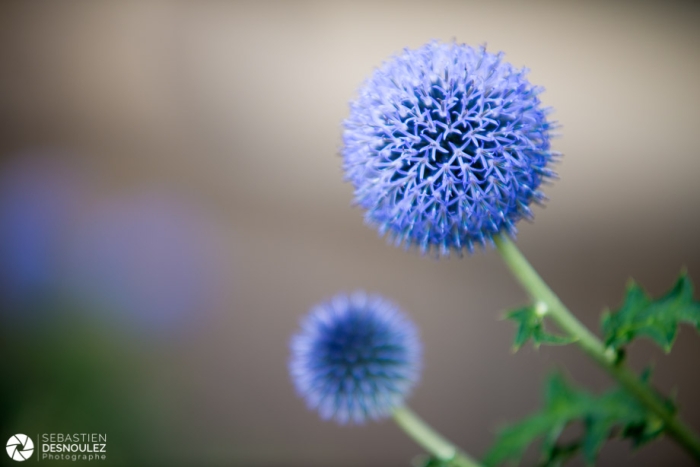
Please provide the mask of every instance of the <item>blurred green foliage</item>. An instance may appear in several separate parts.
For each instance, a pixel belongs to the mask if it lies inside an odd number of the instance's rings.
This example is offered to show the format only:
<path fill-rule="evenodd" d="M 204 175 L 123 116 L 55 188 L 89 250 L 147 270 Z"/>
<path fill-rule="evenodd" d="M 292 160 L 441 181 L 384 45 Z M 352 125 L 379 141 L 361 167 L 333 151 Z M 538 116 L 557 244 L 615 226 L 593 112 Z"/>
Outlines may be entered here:
<path fill-rule="evenodd" d="M 0 402 L 0 434 L 7 437 L 17 433 L 28 434 L 38 444 L 37 435 L 41 433 L 98 433 L 107 435 L 107 461 L 99 463 L 107 465 L 133 465 L 148 457 L 156 419 L 142 384 L 146 367 L 138 346 L 130 346 L 128 336 L 111 331 L 102 323 L 86 319 L 87 314 L 74 312 L 70 304 L 52 301 L 22 311 L 34 315 L 25 319 L 10 319 L 6 313 L 0 315 L 4 319 L 0 328 Z M 52 465 L 76 465 L 70 461 L 52 461 Z M 33 455 L 39 456 L 38 448 Z"/>
<path fill-rule="evenodd" d="M 598 396 L 593 395 L 575 387 L 560 374 L 553 374 L 547 382 L 544 409 L 522 420 L 503 429 L 499 434 L 497 440 L 484 459 L 485 466 L 493 466 L 520 459 L 531 444 L 540 439 L 540 465 L 550 467 L 558 466 L 581 452 L 587 464 L 593 464 L 602 446 L 609 438 L 617 436 L 630 439 L 636 447 L 657 437 L 662 432 L 663 426 L 660 420 L 646 411 L 639 403 L 624 390 L 616 388 Z M 583 427 L 583 434 L 576 440 L 565 442 L 563 436 L 566 428 L 577 422 Z M 649 374 L 645 373 L 642 378 L 644 382 L 648 382 Z"/>

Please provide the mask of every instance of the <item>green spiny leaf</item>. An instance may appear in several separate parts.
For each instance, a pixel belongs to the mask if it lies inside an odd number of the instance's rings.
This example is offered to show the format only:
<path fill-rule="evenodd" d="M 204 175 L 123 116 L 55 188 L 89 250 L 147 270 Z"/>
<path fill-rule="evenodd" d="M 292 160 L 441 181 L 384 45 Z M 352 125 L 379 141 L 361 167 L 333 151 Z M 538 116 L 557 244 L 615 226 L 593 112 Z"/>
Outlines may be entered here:
<path fill-rule="evenodd" d="M 548 379 L 544 408 L 531 416 L 502 430 L 493 446 L 484 458 L 484 464 L 488 466 L 497 466 L 509 461 L 515 461 L 522 456 L 528 446 L 543 437 L 541 448 L 541 466 L 556 467 L 561 465 L 581 450 L 588 464 L 593 464 L 601 448 L 607 439 L 619 433 L 624 437 L 631 439 L 635 447 L 653 439 L 662 432 L 663 426 L 657 418 L 651 415 L 623 390 L 618 388 L 597 396 L 575 388 L 559 374 L 554 374 Z M 566 426 L 576 422 L 581 422 L 585 431 L 580 440 L 564 444 L 560 443 L 560 437 Z M 646 383 L 648 379 L 647 373 L 641 379 Z"/>
<path fill-rule="evenodd" d="M 522 347 L 528 340 L 532 339 L 534 345 L 537 347 L 542 344 L 553 345 L 562 345 L 572 343 L 573 339 L 563 336 L 548 333 L 544 328 L 544 315 L 538 312 L 536 306 L 527 306 L 508 312 L 505 318 L 516 322 L 518 327 L 514 341 L 513 349 L 516 351 Z"/>
<path fill-rule="evenodd" d="M 516 460 L 522 456 L 529 445 L 541 437 L 545 436 L 561 422 L 555 415 L 542 411 L 531 416 L 517 423 L 504 428 L 499 434 L 496 442 L 488 452 L 483 460 L 484 465 L 489 467 L 496 466 L 508 461 Z"/>
<path fill-rule="evenodd" d="M 588 465 L 594 465 L 598 453 L 609 437 L 611 432 L 617 421 L 614 417 L 609 417 L 591 416 L 586 419 L 584 424 L 585 430 L 582 447 L 585 460 Z"/>
<path fill-rule="evenodd" d="M 673 288 L 664 296 L 657 300 L 652 300 L 641 287 L 632 281 L 628 285 L 625 299 L 623 304 L 618 311 L 606 311 L 602 318 L 602 327 L 605 338 L 606 345 L 617 350 L 626 345 L 638 336 L 650 338 L 667 352 L 671 350 L 680 323 L 688 323 L 700 330 L 700 302 L 693 300 L 693 288 L 690 280 L 686 273 L 682 272 Z"/>
<path fill-rule="evenodd" d="M 622 433 L 623 438 L 629 439 L 632 441 L 634 448 L 639 447 L 655 439 L 663 433 L 664 427 L 662 421 L 656 418 L 645 420 L 643 422 L 629 425 L 625 427 Z"/>
<path fill-rule="evenodd" d="M 547 452 L 543 452 L 543 458 L 540 464 L 540 467 L 560 467 L 579 452 L 581 448 L 581 441 L 575 441 L 575 442 L 564 444 L 557 444 L 552 447 L 551 451 Z"/>
<path fill-rule="evenodd" d="M 631 440 L 635 448 L 640 447 L 655 439 L 663 433 L 664 427 L 663 422 L 656 416 L 644 419 L 641 423 L 632 423 L 625 426 L 622 433 L 622 437 Z M 666 405 L 670 412 L 677 413 L 677 407 L 674 400 L 674 396 L 667 398 L 657 394 L 661 402 Z M 651 368 L 647 367 L 641 374 L 640 379 L 644 384 L 649 385 L 651 378 Z"/>

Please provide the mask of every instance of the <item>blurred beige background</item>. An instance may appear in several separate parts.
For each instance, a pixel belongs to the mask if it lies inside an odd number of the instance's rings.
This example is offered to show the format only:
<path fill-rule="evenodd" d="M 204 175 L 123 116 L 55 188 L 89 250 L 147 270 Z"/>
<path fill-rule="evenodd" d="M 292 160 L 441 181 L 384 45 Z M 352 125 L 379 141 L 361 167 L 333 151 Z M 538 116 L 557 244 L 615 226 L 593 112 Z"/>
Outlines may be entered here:
<path fill-rule="evenodd" d="M 487 45 L 490 51 L 505 51 L 508 62 L 531 69 L 530 81 L 547 88 L 542 97 L 563 127 L 554 147 L 566 155 L 556 168 L 562 178 L 545 190 L 551 199 L 546 209 L 535 209 L 536 222 L 522 225 L 518 245 L 583 322 L 597 329 L 601 309 L 619 306 L 627 278 L 634 277 L 656 296 L 669 288 L 683 265 L 700 284 L 700 201 L 698 132 L 700 100 L 700 9 L 697 4 L 665 2 L 490 2 L 36 2 L 10 1 L 0 4 L 0 156 L 4 165 L 30 153 L 88 171 L 102 191 L 136 191 L 156 185 L 189 200 L 217 224 L 232 271 L 223 276 L 229 296 L 201 318 L 199 325 L 153 350 L 152 388 L 172 398 L 168 435 L 163 437 L 163 462 L 187 465 L 401 466 L 421 451 L 389 421 L 358 428 L 322 423 L 295 394 L 286 370 L 288 338 L 309 306 L 338 292 L 360 288 L 388 295 L 404 307 L 419 324 L 426 347 L 425 377 L 409 403 L 430 423 L 477 457 L 486 451 L 498 426 L 538 408 L 542 383 L 550 368 L 565 367 L 574 379 L 598 391 L 611 385 L 607 377 L 574 348 L 510 351 L 514 328 L 498 317 L 526 299 L 493 250 L 462 259 L 433 260 L 389 246 L 362 222 L 362 212 L 350 206 L 352 191 L 340 171 L 341 123 L 358 86 L 384 59 L 406 47 L 416 48 L 432 38 Z M 700 337 L 686 326 L 669 357 L 644 341 L 631 347 L 631 363 L 639 370 L 649 359 L 655 362 L 655 383 L 668 392 L 676 387 L 684 419 L 700 430 Z M 599 465 L 690 465 L 690 459 L 671 442 L 663 441 L 633 455 L 624 443 L 612 443 L 603 450 Z"/>

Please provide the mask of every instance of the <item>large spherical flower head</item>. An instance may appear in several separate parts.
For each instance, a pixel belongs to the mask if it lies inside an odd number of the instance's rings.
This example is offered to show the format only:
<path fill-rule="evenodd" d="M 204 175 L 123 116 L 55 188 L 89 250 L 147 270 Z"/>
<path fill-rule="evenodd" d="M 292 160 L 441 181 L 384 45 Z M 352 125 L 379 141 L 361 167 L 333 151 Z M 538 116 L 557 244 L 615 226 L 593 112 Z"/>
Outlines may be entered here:
<path fill-rule="evenodd" d="M 538 95 L 543 89 L 531 85 L 525 77 L 527 70 L 518 70 L 503 61 L 501 55 L 459 44 L 432 42 L 416 50 L 408 50 L 384 63 L 361 88 L 358 99 L 351 103 L 350 117 L 345 121 L 343 157 L 346 178 L 355 185 L 355 202 L 367 210 L 366 220 L 400 244 L 418 246 L 423 253 L 435 248 L 442 256 L 492 242 L 492 236 L 504 231 L 515 236 L 515 224 L 522 218 L 531 218 L 530 203 L 543 201 L 545 197 L 538 189 L 543 180 L 555 174 L 546 167 L 559 154 L 550 150 L 550 132 L 554 126 L 547 119 L 548 109 L 542 107 Z"/>
<path fill-rule="evenodd" d="M 390 415 L 393 408 L 400 406 L 419 378 L 422 352 L 417 329 L 394 304 L 378 296 L 368 296 L 360 291 L 348 296 L 340 294 L 329 301 L 316 306 L 302 322 L 301 331 L 292 338 L 291 349 L 290 372 L 298 392 L 305 398 L 309 407 L 318 411 L 323 419 L 333 419 L 342 424 L 349 422 L 361 423 L 368 419 L 379 419 Z"/>

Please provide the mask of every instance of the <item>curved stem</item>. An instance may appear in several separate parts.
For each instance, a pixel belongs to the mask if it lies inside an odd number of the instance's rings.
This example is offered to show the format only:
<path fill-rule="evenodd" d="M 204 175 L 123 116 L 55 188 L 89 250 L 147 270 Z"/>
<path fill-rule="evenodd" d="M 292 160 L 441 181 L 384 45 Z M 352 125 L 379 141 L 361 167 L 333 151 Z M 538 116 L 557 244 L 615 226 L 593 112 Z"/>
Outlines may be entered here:
<path fill-rule="evenodd" d="M 605 347 L 602 341 L 583 325 L 566 307 L 542 279 L 510 239 L 503 234 L 495 238 L 496 245 L 504 260 L 520 283 L 535 301 L 545 305 L 544 313 L 552 318 L 562 330 L 569 334 L 583 350 L 606 370 L 631 394 L 650 411 L 663 421 L 666 431 L 670 435 L 700 463 L 700 440 L 694 432 L 680 421 L 673 411 L 669 409 L 649 387 L 639 380 L 637 376 L 625 366 L 616 362 L 616 356 L 614 351 Z"/>
<path fill-rule="evenodd" d="M 403 406 L 394 410 L 393 417 L 397 424 L 417 443 L 440 460 L 456 467 L 481 467 L 481 465 L 444 438 L 407 407 Z"/>

